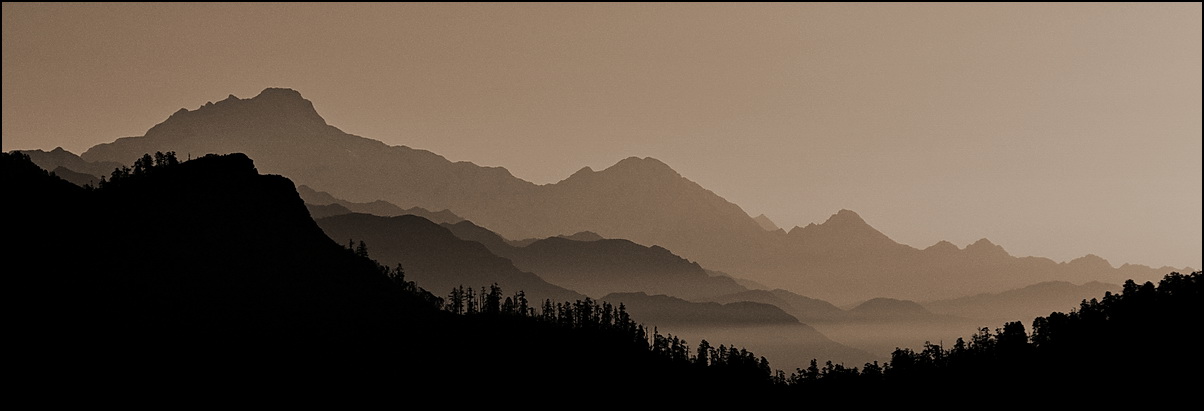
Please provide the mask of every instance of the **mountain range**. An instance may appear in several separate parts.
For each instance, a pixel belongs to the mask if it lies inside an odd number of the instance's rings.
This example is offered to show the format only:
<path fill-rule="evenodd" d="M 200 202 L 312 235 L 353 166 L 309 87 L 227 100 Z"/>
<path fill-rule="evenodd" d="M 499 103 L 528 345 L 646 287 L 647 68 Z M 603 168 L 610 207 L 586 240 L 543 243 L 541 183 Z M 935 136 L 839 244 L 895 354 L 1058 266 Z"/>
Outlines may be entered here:
<path fill-rule="evenodd" d="M 311 188 L 357 203 L 389 202 L 401 208 L 420 207 L 429 210 L 446 210 L 509 238 L 540 238 L 589 231 L 610 239 L 626 239 L 643 246 L 659 246 L 704 267 L 805 295 L 842 303 L 876 297 L 924 300 L 955 298 L 971 293 L 998 292 L 1045 281 L 1108 282 L 1155 279 L 1174 268 L 1155 268 L 1126 264 L 1116 268 L 1100 257 L 1089 256 L 1063 263 L 1037 257 L 1014 257 L 986 238 L 962 248 L 943 241 L 922 250 L 896 242 L 874 228 L 853 211 L 841 210 L 823 223 L 770 232 L 765 219 L 754 219 L 738 206 L 678 174 L 666 164 L 653 158 L 629 157 L 599 172 L 586 167 L 557 183 L 538 185 L 516 178 L 505 169 L 451 161 L 430 152 L 347 134 L 327 123 L 297 91 L 271 88 L 250 99 L 230 98 L 192 110 L 181 109 L 140 137 L 128 137 L 90 148 L 81 157 L 92 164 L 129 163 L 143 153 L 168 150 L 189 156 L 210 153 L 247 153 L 264 172 L 283 175 Z"/>
<path fill-rule="evenodd" d="M 386 201 L 380 200 L 364 203 L 356 203 L 336 198 L 328 193 L 316 191 L 304 185 L 297 186 L 297 192 L 307 204 L 317 206 L 328 206 L 335 205 L 339 207 L 327 207 L 323 213 L 331 215 L 358 213 L 389 217 L 405 215 L 416 215 L 437 223 L 456 223 L 464 220 L 448 210 L 432 211 L 419 207 L 404 209 Z"/>
<path fill-rule="evenodd" d="M 535 273 L 551 282 L 596 298 L 613 293 L 647 292 L 653 294 L 663 294 L 686 299 L 697 299 L 747 290 L 730 278 L 711 276 L 700 266 L 658 246 L 645 246 L 623 239 L 605 239 L 582 233 L 572 236 L 559 236 L 531 241 L 509 241 L 496 233 L 467 221 L 443 225 L 462 239 L 481 243 L 496 255 L 509 259 L 518 267 Z"/>

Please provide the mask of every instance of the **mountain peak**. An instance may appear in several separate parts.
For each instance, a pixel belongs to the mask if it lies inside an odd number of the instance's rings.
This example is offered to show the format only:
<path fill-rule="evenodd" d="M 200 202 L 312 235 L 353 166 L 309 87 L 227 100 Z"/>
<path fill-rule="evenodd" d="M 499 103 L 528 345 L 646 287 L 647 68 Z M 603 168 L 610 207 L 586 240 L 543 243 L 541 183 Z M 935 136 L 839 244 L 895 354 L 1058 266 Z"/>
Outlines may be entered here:
<path fill-rule="evenodd" d="M 642 158 L 634 156 L 623 159 L 604 171 L 619 170 L 629 170 L 641 172 L 669 172 L 675 175 L 678 175 L 672 168 L 663 162 L 652 157 L 648 157 Z"/>
<path fill-rule="evenodd" d="M 967 246 L 963 249 L 968 252 L 980 254 L 996 254 L 1010 256 L 1010 254 L 1001 246 L 995 244 L 986 238 L 982 238 Z"/>
<path fill-rule="evenodd" d="M 788 235 L 806 242 L 820 243 L 828 247 L 856 247 L 879 246 L 886 247 L 899 245 L 870 225 L 856 213 L 850 210 L 842 209 L 828 218 L 823 224 L 817 224 L 811 223 L 802 228 L 796 227 L 790 231 Z"/>
<path fill-rule="evenodd" d="M 1069 265 L 1081 267 L 1092 270 L 1100 270 L 1111 269 L 1113 268 L 1110 262 L 1105 259 L 1094 254 L 1086 254 L 1088 255 L 1074 259 L 1067 263 Z"/>
<path fill-rule="evenodd" d="M 287 88 L 266 88 L 255 97 L 252 99 L 272 99 L 285 100 L 306 101 L 298 91 Z M 231 94 L 227 99 L 239 99 Z"/>
<path fill-rule="evenodd" d="M 283 88 L 267 88 L 253 98 L 242 99 L 232 95 L 218 102 L 209 102 L 193 110 L 181 108 L 173 114 L 165 121 L 151 128 L 145 135 L 149 137 L 160 134 L 169 135 L 194 134 L 202 130 L 215 131 L 223 133 L 251 128 L 273 131 L 283 133 L 296 133 L 303 130 L 310 130 L 328 127 L 327 123 L 316 111 L 312 103 L 295 90 Z"/>
<path fill-rule="evenodd" d="M 837 224 L 835 225 L 852 224 L 867 224 L 864 219 L 855 212 L 847 209 L 841 209 L 835 214 L 829 217 L 830 218 L 823 223 L 823 225 Z"/>

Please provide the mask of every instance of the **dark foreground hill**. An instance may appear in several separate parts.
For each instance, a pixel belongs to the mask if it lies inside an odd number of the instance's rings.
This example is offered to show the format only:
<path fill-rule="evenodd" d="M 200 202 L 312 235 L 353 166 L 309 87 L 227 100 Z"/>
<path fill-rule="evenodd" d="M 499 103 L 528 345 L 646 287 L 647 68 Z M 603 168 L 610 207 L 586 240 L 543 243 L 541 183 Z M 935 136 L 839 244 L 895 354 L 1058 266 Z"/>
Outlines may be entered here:
<path fill-rule="evenodd" d="M 752 379 L 675 360 L 629 334 L 586 325 L 598 317 L 586 316 L 565 326 L 524 317 L 457 316 L 437 309 L 433 301 L 383 273 L 376 263 L 334 242 L 311 220 L 292 183 L 283 177 L 257 174 L 254 164 L 244 155 L 209 156 L 179 164 L 173 160 L 133 170 L 95 190 L 86 190 L 50 175 L 21 154 L 0 156 L 1 186 L 9 200 L 5 235 L 17 240 L 8 250 L 10 289 L 19 291 L 13 300 L 8 345 L 16 354 L 7 368 L 41 391 L 52 388 L 36 381 L 60 381 L 53 387 L 102 390 L 124 387 L 198 389 L 213 381 L 245 388 L 265 383 L 329 389 L 354 385 L 357 390 L 454 388 L 488 392 L 530 389 L 537 381 L 541 389 L 583 393 L 620 380 L 634 388 L 700 385 L 766 386 L 769 369 Z M 754 370 L 763 367 L 741 357 Z"/>

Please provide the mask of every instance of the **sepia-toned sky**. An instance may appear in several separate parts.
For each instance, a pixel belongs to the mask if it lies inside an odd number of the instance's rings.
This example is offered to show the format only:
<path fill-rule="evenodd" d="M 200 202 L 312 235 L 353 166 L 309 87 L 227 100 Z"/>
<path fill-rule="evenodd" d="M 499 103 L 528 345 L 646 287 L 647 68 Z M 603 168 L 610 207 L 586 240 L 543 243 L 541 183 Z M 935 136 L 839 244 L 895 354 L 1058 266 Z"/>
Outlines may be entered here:
<path fill-rule="evenodd" d="M 352 134 L 436 152 L 452 160 L 505 167 L 517 176 L 540 184 L 558 181 L 584 166 L 602 169 L 627 156 L 653 156 L 755 215 L 764 213 L 784 228 L 821 221 L 841 208 L 852 209 L 895 240 L 922 248 L 944 238 L 962 246 L 985 236 L 1015 254 L 1045 256 L 1062 261 L 1093 252 L 1113 262 L 1202 267 L 1201 4 L 370 4 L 17 4 L 3 3 L 3 150 L 63 147 L 77 154 L 96 144 L 142 133 L 174 112 L 234 95 L 250 98 L 267 86 L 298 89 L 330 123 Z"/>

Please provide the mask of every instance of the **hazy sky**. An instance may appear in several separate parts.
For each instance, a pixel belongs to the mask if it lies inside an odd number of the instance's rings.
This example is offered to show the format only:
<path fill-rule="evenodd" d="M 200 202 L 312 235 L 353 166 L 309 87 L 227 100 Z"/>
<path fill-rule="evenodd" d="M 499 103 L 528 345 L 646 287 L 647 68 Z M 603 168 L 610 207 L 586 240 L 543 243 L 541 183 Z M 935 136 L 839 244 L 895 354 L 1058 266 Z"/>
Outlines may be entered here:
<path fill-rule="evenodd" d="M 174 112 L 234 95 L 250 98 L 267 86 L 298 89 L 331 124 L 351 133 L 400 145 L 431 150 L 448 158 L 507 168 L 516 176 L 539 183 L 557 182 L 583 166 L 602 169 L 627 156 L 653 156 L 755 215 L 763 212 L 783 227 L 821 221 L 841 208 L 853 209 L 895 240 L 923 248 L 943 238 L 962 246 L 985 236 L 1014 254 L 1047 256 L 1060 261 L 1095 252 L 1113 262 L 1202 267 L 1201 4 L 385 4 L 363 5 L 281 4 L 80 4 L 40 5 L 3 3 L 3 150 L 63 147 L 76 153 L 116 137 L 139 135 Z"/>

